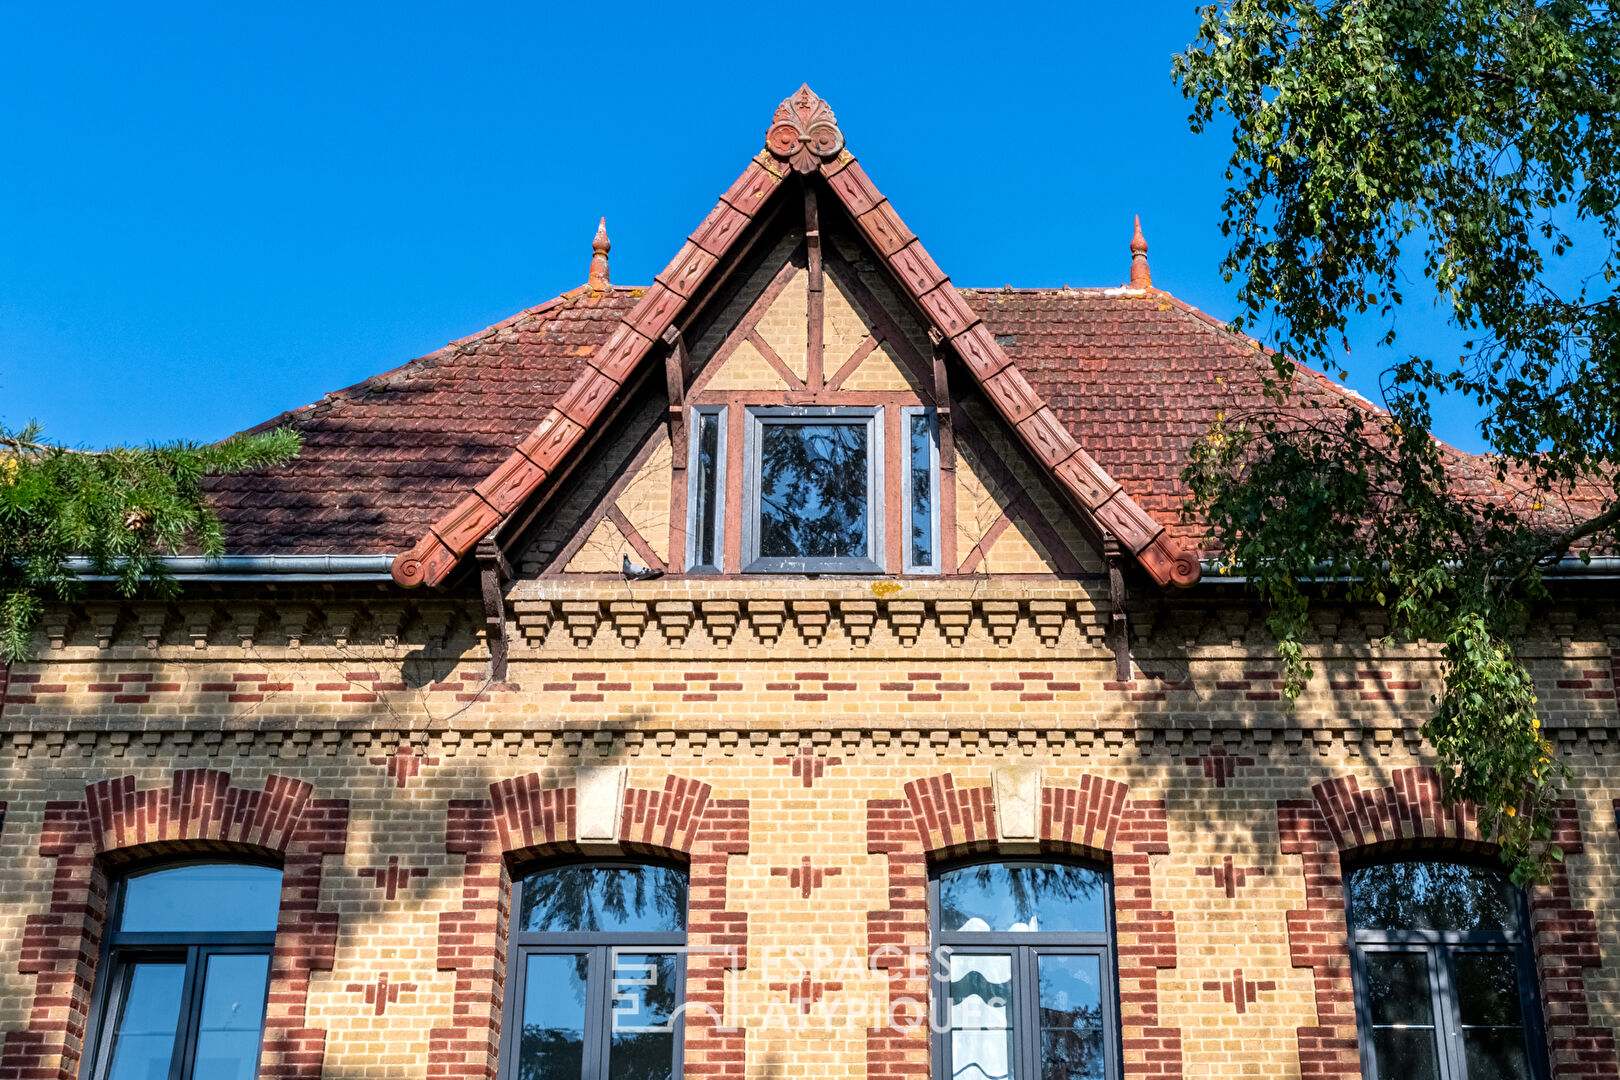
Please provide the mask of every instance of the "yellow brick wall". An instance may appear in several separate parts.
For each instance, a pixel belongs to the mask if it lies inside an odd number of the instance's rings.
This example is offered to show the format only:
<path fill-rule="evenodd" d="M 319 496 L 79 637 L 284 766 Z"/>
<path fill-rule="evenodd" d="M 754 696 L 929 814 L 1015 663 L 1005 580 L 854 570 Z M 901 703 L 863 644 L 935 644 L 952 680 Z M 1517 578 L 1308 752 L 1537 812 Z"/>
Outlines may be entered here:
<path fill-rule="evenodd" d="M 868 801 L 901 799 L 907 783 L 949 773 L 958 788 L 982 787 L 1007 762 L 1040 765 L 1047 789 L 1095 776 L 1128 784 L 1131 800 L 1164 800 L 1169 846 L 1150 860 L 1154 906 L 1174 916 L 1175 965 L 1158 972 L 1160 1024 L 1179 1030 L 1185 1077 L 1300 1077 L 1296 1029 L 1316 1023 L 1312 971 L 1291 966 L 1286 915 L 1306 903 L 1300 857 L 1279 850 L 1277 802 L 1311 798 L 1311 785 L 1345 775 L 1372 789 L 1425 758 L 1415 730 L 1438 675 L 1431 650 L 1368 639 L 1376 613 L 1346 613 L 1334 639 L 1312 644 L 1320 672 L 1291 714 L 1276 697 L 1276 662 L 1232 611 L 1143 612 L 1133 682 L 1113 683 L 1113 661 L 1084 621 L 1094 597 L 1075 586 L 1024 586 L 1011 637 L 998 641 L 979 608 L 961 645 L 949 643 L 934 612 L 947 590 L 928 594 L 915 635 L 900 634 L 908 591 L 880 606 L 862 643 L 848 633 L 871 590 L 821 588 L 847 607 L 812 644 L 794 618 L 812 583 L 747 584 L 728 638 L 696 608 L 679 641 L 666 636 L 657 608 L 686 589 L 670 583 L 596 587 L 597 622 L 589 637 L 575 637 L 563 612 L 590 589 L 515 588 L 531 611 L 550 604 L 543 629 L 517 627 L 508 682 L 489 686 L 470 605 L 400 613 L 393 647 L 377 639 L 399 601 L 361 596 L 350 643 L 331 639 L 333 604 L 311 596 L 299 646 L 284 639 L 297 596 L 259 616 L 250 648 L 231 642 L 243 620 L 222 603 L 200 648 L 189 640 L 183 607 L 157 617 L 133 605 L 104 649 L 87 617 L 67 620 L 59 649 L 42 640 L 38 661 L 14 667 L 0 740 L 0 866 L 0 1033 L 27 1026 L 36 980 L 18 970 L 24 920 L 49 910 L 54 860 L 38 853 L 46 802 L 81 800 L 90 782 L 131 774 L 141 787 L 165 788 L 178 768 L 226 769 L 237 787 L 257 789 L 271 773 L 310 783 L 315 798 L 349 800 L 347 851 L 326 859 L 320 907 L 339 916 L 334 967 L 312 977 L 306 1023 L 326 1031 L 326 1076 L 425 1077 L 429 1031 L 452 1022 L 454 975 L 436 966 L 440 914 L 460 909 L 464 858 L 444 850 L 448 802 L 489 798 L 491 783 L 529 774 L 565 788 L 581 764 L 624 764 L 632 787 L 658 788 L 671 773 L 713 786 L 713 798 L 748 800 L 749 850 L 728 862 L 726 907 L 748 914 L 748 962 L 727 991 L 728 1019 L 746 1029 L 746 1076 L 866 1075 L 866 1017 L 886 1002 L 882 976 L 862 969 L 869 913 L 887 906 L 887 857 L 867 851 Z M 1596 913 L 1602 966 L 1585 971 L 1584 998 L 1597 1027 L 1617 1020 L 1617 871 L 1615 717 L 1608 643 L 1577 638 L 1525 646 L 1545 692 L 1549 729 L 1572 769 L 1585 852 L 1568 860 L 1573 906 Z M 808 947 L 813 978 L 842 981 L 802 1014 L 789 998 Z M 1042 595 L 1062 595 L 1067 620 L 1052 641 L 1042 639 L 1030 605 Z M 644 603 L 650 614 L 633 647 L 616 629 L 612 605 Z M 363 995 L 382 976 L 404 988 L 380 1017 Z M 1236 971 L 1259 990 L 1241 1013 L 1222 998 Z M 389 901 L 377 881 L 392 857 L 412 876 Z M 826 876 L 807 898 L 789 877 L 806 859 Z M 420 768 L 402 784 L 391 766 L 402 743 Z M 1229 898 L 1222 883 L 1228 867 L 1244 876 Z M 142 641 L 143 626 L 162 625 L 156 649 Z M 802 753 L 822 765 L 808 785 Z M 992 587 L 972 601 L 1001 603 Z"/>

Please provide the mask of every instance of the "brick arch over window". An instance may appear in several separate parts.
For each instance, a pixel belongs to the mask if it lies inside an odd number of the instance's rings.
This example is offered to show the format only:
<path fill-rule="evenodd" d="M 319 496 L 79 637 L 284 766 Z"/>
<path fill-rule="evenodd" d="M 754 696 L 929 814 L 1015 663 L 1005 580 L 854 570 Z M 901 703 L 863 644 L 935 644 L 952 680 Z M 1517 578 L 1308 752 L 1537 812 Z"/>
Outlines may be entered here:
<path fill-rule="evenodd" d="M 1282 853 L 1301 855 L 1307 907 L 1287 912 L 1292 965 L 1314 972 L 1317 1024 L 1297 1030 L 1301 1073 L 1304 1078 L 1355 1078 L 1360 1072 L 1342 868 L 1344 857 L 1396 849 L 1437 852 L 1491 848 L 1480 835 L 1472 805 L 1443 806 L 1441 777 L 1431 768 L 1415 767 L 1394 771 L 1387 786 L 1363 789 L 1353 776 L 1314 784 L 1311 800 L 1279 800 L 1278 815 Z M 1566 866 L 1559 863 L 1549 884 L 1528 890 L 1540 995 L 1555 1078 L 1620 1078 L 1612 1029 L 1591 1025 L 1583 969 L 1601 965 L 1594 912 L 1573 908 Z M 1558 811 L 1554 838 L 1568 855 L 1584 851 L 1580 823 L 1574 807 L 1567 804 Z"/>
<path fill-rule="evenodd" d="M 888 970 L 890 1019 L 867 1033 L 867 1080 L 919 1080 L 930 1075 L 930 1043 L 925 1014 L 929 993 L 926 951 L 930 937 L 926 895 L 929 862 L 998 849 L 993 793 L 989 786 L 957 787 L 950 773 L 905 784 L 903 799 L 867 801 L 868 852 L 888 856 L 888 907 L 868 913 L 868 952 L 871 966 Z M 1182 1076 L 1181 1031 L 1159 1023 L 1158 970 L 1177 966 L 1173 913 L 1152 908 L 1151 855 L 1169 853 L 1167 820 L 1162 800 L 1133 800 L 1125 783 L 1088 775 L 1072 786 L 1043 786 L 1038 828 L 1041 850 L 1089 856 L 1112 865 L 1124 1074 L 1127 1079 Z M 905 1031 L 920 1014 L 924 1023 Z"/>
<path fill-rule="evenodd" d="M 452 800 L 448 810 L 446 851 L 465 856 L 461 908 L 440 914 L 437 969 L 455 971 L 454 1025 L 432 1029 L 429 1041 L 429 1077 L 435 1080 L 491 1080 L 497 1073 L 511 890 L 510 866 L 548 857 L 578 853 L 575 787 L 547 787 L 538 774 L 493 783 L 489 800 Z M 710 785 L 670 774 L 661 789 L 627 787 L 620 812 L 619 847 L 629 853 L 676 856 L 689 866 L 688 956 L 684 1037 L 685 1077 L 739 1078 L 744 1072 L 744 1044 L 742 1031 L 722 1029 L 725 972 L 745 965 L 747 937 L 746 914 L 726 910 L 728 859 L 749 851 L 749 801 L 714 799 Z"/>
<path fill-rule="evenodd" d="M 28 916 L 18 970 L 37 977 L 27 1028 L 7 1033 L 0 1051 L 0 1080 L 70 1080 L 77 1075 L 83 1054 L 93 982 L 107 910 L 109 870 L 136 859 L 209 853 L 271 855 L 282 862 L 283 881 L 259 1077 L 264 1078 L 319 1078 L 323 1066 L 326 1031 L 305 1026 L 310 973 L 333 966 L 338 916 L 318 909 L 324 856 L 344 853 L 348 824 L 348 801 L 313 799 L 310 784 L 270 775 L 260 791 L 232 786 L 229 772 L 206 769 L 174 771 L 169 787 L 140 788 L 132 775 L 87 785 L 84 801 L 47 803 L 39 852 L 56 860 L 49 912 Z"/>

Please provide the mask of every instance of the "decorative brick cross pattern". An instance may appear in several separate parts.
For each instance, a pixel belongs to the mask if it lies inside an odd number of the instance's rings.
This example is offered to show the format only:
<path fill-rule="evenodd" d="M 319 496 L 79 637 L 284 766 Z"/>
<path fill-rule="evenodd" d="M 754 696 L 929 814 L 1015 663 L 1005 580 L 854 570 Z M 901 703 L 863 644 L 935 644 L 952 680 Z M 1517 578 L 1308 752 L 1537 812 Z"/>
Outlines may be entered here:
<path fill-rule="evenodd" d="M 1257 992 L 1271 992 L 1276 990 L 1276 983 L 1272 979 L 1258 982 L 1246 980 L 1241 968 L 1233 971 L 1231 980 L 1217 981 L 1207 981 L 1202 984 L 1204 990 L 1208 991 L 1221 990 L 1224 1003 L 1235 1005 L 1236 1013 L 1245 1014 L 1248 1005 L 1257 1002 Z"/>
<path fill-rule="evenodd" d="M 418 988 L 417 984 L 409 982 L 390 982 L 388 973 L 379 973 L 375 982 L 370 984 L 351 983 L 346 986 L 346 993 L 359 993 L 363 991 L 365 1004 L 373 1007 L 373 1014 L 378 1017 L 385 1015 L 387 1006 L 398 1002 L 401 993 L 414 993 Z"/>
<path fill-rule="evenodd" d="M 386 867 L 366 867 L 359 870 L 358 877 L 372 877 L 374 886 L 385 890 L 387 900 L 394 900 L 398 891 L 408 886 L 412 878 L 425 877 L 428 872 L 425 867 L 401 868 L 398 856 L 390 856 Z"/>
<path fill-rule="evenodd" d="M 418 756 L 410 745 L 401 743 L 394 754 L 382 757 L 373 757 L 369 759 L 371 765 L 384 766 L 394 781 L 397 788 L 404 789 L 410 780 L 416 776 L 424 765 L 438 765 L 438 759 L 434 757 Z"/>
<path fill-rule="evenodd" d="M 818 757 L 810 746 L 802 745 L 791 758 L 774 758 L 774 765 L 791 765 L 792 775 L 801 779 L 803 787 L 809 789 L 814 787 L 814 781 L 821 778 L 826 767 L 841 764 L 841 757 Z"/>
<path fill-rule="evenodd" d="M 1229 779 L 1235 777 L 1238 768 L 1251 766 L 1256 763 L 1252 758 L 1231 756 L 1222 748 L 1216 748 L 1211 750 L 1207 756 L 1188 758 L 1187 765 L 1201 766 L 1205 778 L 1213 781 L 1218 788 L 1225 788 Z"/>
<path fill-rule="evenodd" d="M 1196 875 L 1204 877 L 1211 877 L 1216 886 L 1223 889 L 1228 900 L 1234 898 L 1237 890 L 1245 885 L 1247 879 L 1264 875 L 1268 873 L 1264 868 L 1252 866 L 1246 867 L 1235 867 L 1232 856 L 1225 856 L 1220 866 L 1196 867 Z"/>
<path fill-rule="evenodd" d="M 813 1005 L 819 1001 L 826 993 L 840 991 L 844 988 L 841 981 L 820 982 L 812 980 L 809 971 L 805 971 L 796 983 L 774 983 L 769 985 L 772 992 L 786 992 L 790 1003 L 797 1006 L 803 1015 L 808 1015 Z"/>
<path fill-rule="evenodd" d="M 787 877 L 791 888 L 799 890 L 803 898 L 809 898 L 814 890 L 821 888 L 826 878 L 841 875 L 841 868 L 837 867 L 823 868 L 812 866 L 809 856 L 803 856 L 800 865 L 795 867 L 785 866 L 772 867 L 769 874 L 774 877 Z"/>

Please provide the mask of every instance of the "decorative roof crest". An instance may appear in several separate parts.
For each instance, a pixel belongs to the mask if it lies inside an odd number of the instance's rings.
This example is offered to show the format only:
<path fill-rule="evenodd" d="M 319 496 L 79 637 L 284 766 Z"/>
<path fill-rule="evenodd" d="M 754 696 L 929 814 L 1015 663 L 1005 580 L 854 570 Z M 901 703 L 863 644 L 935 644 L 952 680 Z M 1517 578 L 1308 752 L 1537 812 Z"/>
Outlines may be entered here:
<path fill-rule="evenodd" d="M 844 148 L 845 140 L 830 106 L 805 84 L 778 106 L 766 136 L 766 148 L 776 157 L 786 162 L 798 172 L 808 173 L 816 169 L 820 161 L 835 158 Z"/>

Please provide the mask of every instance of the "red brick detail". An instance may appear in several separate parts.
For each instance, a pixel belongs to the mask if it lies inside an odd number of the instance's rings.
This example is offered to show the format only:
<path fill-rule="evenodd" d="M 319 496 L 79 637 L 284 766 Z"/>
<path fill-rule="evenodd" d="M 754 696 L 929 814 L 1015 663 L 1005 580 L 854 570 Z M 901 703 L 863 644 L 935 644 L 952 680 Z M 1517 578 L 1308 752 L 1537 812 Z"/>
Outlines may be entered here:
<path fill-rule="evenodd" d="M 399 789 L 407 788 L 410 780 L 419 774 L 423 766 L 433 766 L 438 764 L 438 758 L 418 755 L 410 744 L 401 743 L 392 755 L 369 758 L 370 764 L 384 767 Z M 445 689 L 461 689 L 458 685 Z"/>
<path fill-rule="evenodd" d="M 1566 861 L 1555 864 L 1547 885 L 1530 887 L 1529 898 L 1540 996 L 1555 1078 L 1620 1078 L 1620 1064 L 1613 1027 L 1593 1025 L 1584 977 L 1584 969 L 1602 966 L 1595 912 L 1574 907 Z M 1567 855 L 1585 853 L 1579 814 L 1572 803 L 1559 807 L 1552 838 Z"/>
<path fill-rule="evenodd" d="M 1195 869 L 1195 875 L 1211 877 L 1215 886 L 1223 890 L 1227 898 L 1235 898 L 1237 889 L 1243 887 L 1249 878 L 1267 875 L 1268 871 L 1258 866 L 1235 867 L 1232 856 L 1225 856 L 1220 866 L 1202 866 Z"/>
<path fill-rule="evenodd" d="M 399 1002 L 401 993 L 413 993 L 418 990 L 417 984 L 409 982 L 390 982 L 388 974 L 384 972 L 379 974 L 374 982 L 366 984 L 350 983 L 345 988 L 347 993 L 362 994 L 366 1005 L 371 1006 L 375 1016 L 384 1016 L 388 1005 Z"/>
<path fill-rule="evenodd" d="M 19 971 L 37 978 L 27 1028 L 7 1033 L 0 1049 L 0 1080 L 70 1080 L 77 1075 L 84 1050 L 89 1007 L 106 914 L 110 867 L 139 857 L 232 851 L 279 855 L 283 869 L 283 889 L 270 977 L 269 1002 L 259 1075 L 267 1080 L 321 1076 L 326 1031 L 305 1027 L 310 971 L 333 968 L 339 917 L 317 910 L 324 857 L 344 854 L 348 827 L 347 801 L 310 799 L 310 785 L 272 774 L 259 792 L 230 786 L 230 774 L 207 768 L 175 771 L 169 788 L 139 789 L 128 775 L 88 785 L 83 802 L 53 802 L 46 804 L 39 853 L 56 861 L 49 911 L 27 917 Z"/>
<path fill-rule="evenodd" d="M 1269 980 L 1257 982 L 1246 980 L 1241 969 L 1236 969 L 1229 980 L 1203 982 L 1202 986 L 1205 991 L 1220 991 L 1224 1002 L 1235 1006 L 1235 1011 L 1239 1014 L 1245 1013 L 1247 1005 L 1256 1003 L 1258 992 L 1271 992 L 1277 989 L 1275 981 Z"/>
<path fill-rule="evenodd" d="M 575 840 L 575 788 L 545 787 L 540 777 L 532 774 L 492 784 L 490 800 L 452 800 L 447 813 L 446 851 L 465 856 L 461 907 L 440 914 L 437 969 L 455 971 L 453 1024 L 430 1031 L 427 1076 L 432 1080 L 470 1078 L 494 1079 L 496 1073 L 513 866 L 579 851 Z M 723 1029 L 725 972 L 746 965 L 747 915 L 726 910 L 728 858 L 749 852 L 748 800 L 715 800 L 708 784 L 670 775 L 661 790 L 634 788 L 626 790 L 620 836 L 625 850 L 683 858 L 688 865 L 690 888 L 685 1028 L 686 1075 L 693 1078 L 741 1078 L 744 1068 L 744 1036 L 740 1029 Z"/>
<path fill-rule="evenodd" d="M 1433 769 L 1417 767 L 1395 771 L 1388 786 L 1365 791 L 1349 776 L 1314 785 L 1312 800 L 1280 800 L 1277 807 L 1282 853 L 1301 855 L 1307 906 L 1287 913 L 1292 965 L 1314 970 L 1317 1025 L 1297 1029 L 1302 1078 L 1352 1078 L 1360 1075 L 1342 874 L 1342 855 L 1367 847 L 1438 845 L 1479 849 L 1482 845 L 1474 809 L 1466 804 L 1443 807 L 1441 779 Z M 1549 885 L 1530 888 L 1529 896 L 1541 997 L 1555 1078 L 1620 1078 L 1612 1029 L 1591 1025 L 1583 971 L 1600 963 L 1594 913 L 1573 908 L 1565 864 L 1558 864 Z M 1569 855 L 1583 851 L 1578 815 L 1571 805 L 1559 809 L 1553 837 Z"/>
<path fill-rule="evenodd" d="M 802 897 L 808 899 L 812 893 L 823 885 L 826 878 L 841 875 L 841 867 L 820 868 L 812 866 L 809 856 L 803 856 L 799 866 L 777 866 L 770 869 L 771 877 L 787 877 L 791 888 L 799 891 Z"/>
<path fill-rule="evenodd" d="M 885 1024 L 867 1032 L 867 1080 L 924 1080 L 930 1074 L 927 873 L 929 860 L 995 848 L 993 799 L 989 787 L 957 788 L 950 774 L 906 784 L 905 798 L 867 802 L 868 852 L 888 856 L 888 907 L 868 912 L 868 957 L 873 969 L 886 971 L 890 990 Z M 1113 863 L 1125 1078 L 1182 1077 L 1181 1029 L 1160 1026 L 1157 971 L 1177 966 L 1177 948 L 1173 914 L 1153 907 L 1149 858 L 1169 851 L 1167 821 L 1163 801 L 1130 800 L 1126 784 L 1087 775 L 1075 787 L 1043 788 L 1040 843 L 1045 850 L 1081 853 Z"/>
<path fill-rule="evenodd" d="M 792 775 L 801 780 L 802 786 L 808 789 L 814 787 L 814 781 L 821 778 L 826 768 L 841 764 L 841 758 L 835 757 L 818 756 L 810 745 L 801 745 L 792 757 L 773 758 L 774 765 L 791 765 Z M 800 694 L 800 698 L 807 696 Z"/>
<path fill-rule="evenodd" d="M 1255 762 L 1253 758 L 1232 756 L 1223 748 L 1218 747 L 1211 750 L 1207 756 L 1188 758 L 1186 764 L 1201 767 L 1204 777 L 1213 781 L 1216 787 L 1223 788 L 1227 786 L 1227 782 L 1236 775 L 1238 768 L 1254 766 Z"/>
<path fill-rule="evenodd" d="M 810 971 L 804 971 L 798 981 L 791 983 L 771 983 L 769 989 L 774 992 L 787 992 L 789 1003 L 797 1007 L 803 1015 L 808 1015 L 814 1005 L 828 992 L 836 992 L 844 989 L 841 981 L 820 982 L 812 980 Z"/>
<path fill-rule="evenodd" d="M 365 867 L 357 871 L 358 877 L 372 877 L 374 886 L 385 891 L 386 899 L 393 900 L 401 889 L 407 888 L 412 878 L 425 877 L 429 871 L 424 867 L 403 868 L 400 864 L 398 856 L 390 856 L 386 867 Z"/>

